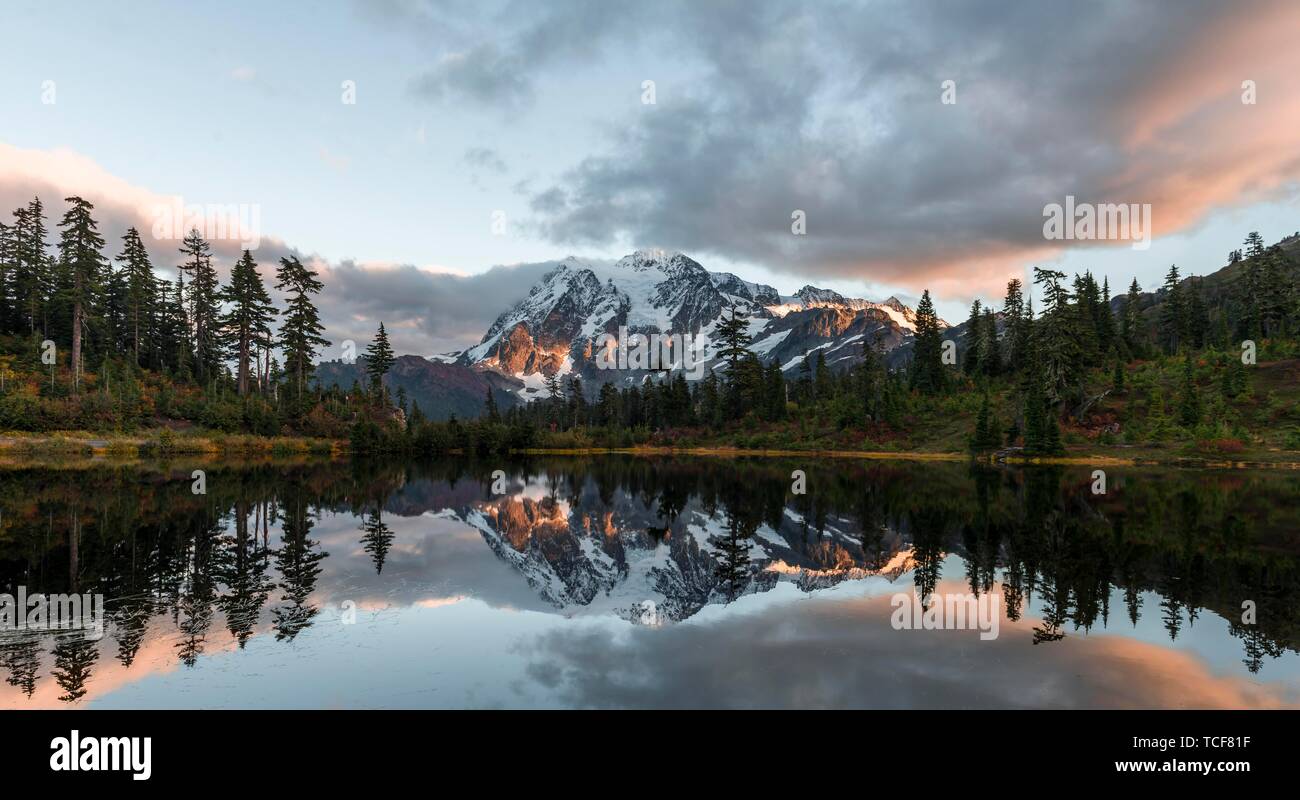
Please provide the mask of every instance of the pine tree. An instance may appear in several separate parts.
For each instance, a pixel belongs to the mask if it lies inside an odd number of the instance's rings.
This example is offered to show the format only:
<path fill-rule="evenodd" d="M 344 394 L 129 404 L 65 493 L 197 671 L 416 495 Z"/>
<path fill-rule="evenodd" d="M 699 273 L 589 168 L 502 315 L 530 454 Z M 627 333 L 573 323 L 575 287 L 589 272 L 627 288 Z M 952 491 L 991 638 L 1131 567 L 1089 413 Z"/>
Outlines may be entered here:
<path fill-rule="evenodd" d="M 123 237 L 123 251 L 118 257 L 125 272 L 126 296 L 126 322 L 130 332 L 133 355 L 136 365 L 141 366 L 142 338 L 148 335 L 151 328 L 151 316 L 154 312 L 157 285 L 148 254 L 137 229 L 131 226 Z"/>
<path fill-rule="evenodd" d="M 1131 353 L 1138 356 L 1145 351 L 1146 334 L 1144 318 L 1141 311 L 1140 301 L 1141 289 L 1135 277 L 1127 293 L 1124 308 L 1124 315 L 1122 325 L 1122 335 Z"/>
<path fill-rule="evenodd" d="M 994 377 L 1001 373 L 1002 367 L 1000 359 L 997 329 L 997 321 L 992 308 L 987 306 L 983 309 L 978 341 L 982 373 L 987 376 Z"/>
<path fill-rule="evenodd" d="M 71 357 L 74 385 L 79 388 L 80 382 L 83 334 L 88 318 L 94 316 L 108 262 L 101 253 L 105 243 L 98 232 L 97 224 L 91 215 L 93 205 L 78 196 L 64 198 L 71 206 L 65 213 L 60 225 L 61 233 L 59 248 L 60 269 L 67 275 L 66 300 L 72 306 Z"/>
<path fill-rule="evenodd" d="M 965 374 L 970 375 L 979 374 L 982 370 L 982 354 L 980 350 L 980 330 L 982 326 L 982 302 L 977 298 L 972 304 L 965 334 L 966 351 L 962 367 Z"/>
<path fill-rule="evenodd" d="M 1022 371 L 1027 364 L 1029 329 L 1033 315 L 1027 310 L 1023 293 L 1023 284 L 1018 278 L 1008 282 L 1004 301 L 1003 312 L 1006 323 L 1005 352 L 1003 356 L 1007 370 L 1014 373 Z"/>
<path fill-rule="evenodd" d="M 485 416 L 488 422 L 495 424 L 500 423 L 501 419 L 498 407 L 493 392 L 492 387 L 489 385 L 486 390 L 485 409 Z"/>
<path fill-rule="evenodd" d="M 232 269 L 230 284 L 217 295 L 221 301 L 229 305 L 229 310 L 219 318 L 220 329 L 228 354 L 235 358 L 237 366 L 237 390 L 242 397 L 249 393 L 252 355 L 255 345 L 270 336 L 270 323 L 276 313 L 250 252 L 247 248 Z"/>
<path fill-rule="evenodd" d="M 925 289 L 916 309 L 916 330 L 914 340 L 914 353 L 911 374 L 911 386 L 925 394 L 935 394 L 943 390 L 946 384 L 942 360 L 942 335 L 935 310 L 928 289 Z"/>
<path fill-rule="evenodd" d="M 730 316 L 719 321 L 715 334 L 722 346 L 717 350 L 717 356 L 727 363 L 726 388 L 726 400 L 729 412 L 737 418 L 743 415 L 742 400 L 745 378 L 740 367 L 745 358 L 751 354 L 748 348 L 751 340 L 748 330 L 747 319 L 742 315 L 738 317 L 732 305 Z"/>
<path fill-rule="evenodd" d="M 322 337 L 323 330 L 318 310 L 311 298 L 323 288 L 315 272 L 303 265 L 295 255 L 280 260 L 276 288 L 287 293 L 286 305 L 280 330 L 280 345 L 284 353 L 284 368 L 288 375 L 292 376 L 296 399 L 300 401 L 314 368 L 313 359 L 322 348 L 329 346 L 330 342 Z"/>
<path fill-rule="evenodd" d="M 190 230 L 183 240 L 180 252 L 188 258 L 180 265 L 180 272 L 190 278 L 187 285 L 188 317 L 192 332 L 191 342 L 194 356 L 194 375 L 201 384 L 206 384 L 219 374 L 222 368 L 219 335 L 219 285 L 216 271 L 212 263 L 210 246 L 196 228 Z"/>
<path fill-rule="evenodd" d="M 45 331 L 47 288 L 50 277 L 49 260 L 47 254 L 47 232 L 43 205 L 39 198 L 34 198 L 27 206 L 14 212 L 15 222 L 11 232 L 13 271 L 11 283 L 14 303 L 20 325 L 25 322 L 30 333 L 35 334 L 38 330 Z"/>
<path fill-rule="evenodd" d="M 1035 283 L 1043 287 L 1046 308 L 1036 327 L 1035 355 L 1044 379 L 1043 389 L 1049 401 L 1055 403 L 1077 388 L 1081 374 L 1080 339 L 1076 316 L 1072 313 L 1070 293 L 1061 283 L 1064 273 L 1058 271 L 1034 267 Z"/>
<path fill-rule="evenodd" d="M 0 332 L 9 333 L 17 328 L 12 292 L 12 281 L 14 269 L 14 256 L 16 249 L 13 236 L 14 229 L 0 221 Z"/>
<path fill-rule="evenodd" d="M 1160 309 L 1160 328 L 1161 338 L 1168 353 L 1175 354 L 1185 341 L 1187 328 L 1187 307 L 1177 266 L 1172 264 L 1167 273 L 1163 290 L 1163 302 Z"/>
<path fill-rule="evenodd" d="M 381 321 L 375 337 L 365 350 L 366 370 L 370 380 L 371 389 L 376 398 L 383 398 L 383 379 L 395 362 L 394 352 L 390 344 L 383 322 Z M 491 399 L 491 390 L 489 386 L 488 393 Z"/>

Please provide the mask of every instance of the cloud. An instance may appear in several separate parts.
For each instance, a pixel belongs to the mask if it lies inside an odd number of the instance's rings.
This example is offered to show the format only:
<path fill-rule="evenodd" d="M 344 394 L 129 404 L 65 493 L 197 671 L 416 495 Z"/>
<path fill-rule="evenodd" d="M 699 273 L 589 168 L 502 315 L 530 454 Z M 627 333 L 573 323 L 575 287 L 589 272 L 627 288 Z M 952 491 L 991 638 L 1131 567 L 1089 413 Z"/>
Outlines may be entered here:
<path fill-rule="evenodd" d="M 369 342 L 380 320 L 385 322 L 398 353 L 422 354 L 475 344 L 499 314 L 524 295 L 552 264 L 536 263 L 494 267 L 476 275 L 461 275 L 437 268 L 345 261 L 334 263 L 261 231 L 253 255 L 270 290 L 274 283 L 274 272 L 280 258 L 294 255 L 319 272 L 325 287 L 318 300 L 327 337 L 337 347 L 342 341 Z M 174 277 L 183 225 L 175 226 L 174 236 L 154 236 L 160 213 L 184 204 L 206 205 L 207 198 L 181 198 L 144 189 L 109 173 L 92 160 L 69 150 L 46 151 L 18 148 L 0 142 L 0 214 L 6 215 L 39 195 L 45 206 L 52 245 L 66 196 L 79 195 L 92 202 L 109 258 L 121 251 L 121 236 L 133 225 L 141 232 L 157 273 Z M 222 281 L 243 248 L 236 238 L 220 239 L 208 236 Z"/>
<path fill-rule="evenodd" d="M 231 72 L 231 77 L 235 80 L 243 82 L 251 81 L 257 77 L 256 69 L 250 66 L 244 65 L 235 68 Z"/>
<path fill-rule="evenodd" d="M 505 162 L 494 149 L 483 147 L 473 147 L 466 150 L 463 157 L 465 162 L 471 166 L 489 170 L 499 173 L 504 173 L 507 169 Z"/>
<path fill-rule="evenodd" d="M 419 98 L 431 102 L 461 101 L 505 112 L 526 106 L 534 99 L 538 74 L 547 67 L 594 61 L 612 39 L 637 37 L 636 29 L 647 15 L 641 4 L 617 0 L 572 0 L 560 4 L 506 3 L 473 11 L 458 3 L 453 14 L 461 19 L 453 24 L 428 5 L 386 2 L 368 8 L 369 17 L 412 32 L 423 41 L 442 46 L 435 62 L 412 81 L 411 90 Z M 443 43 L 455 43 L 454 50 Z"/>
<path fill-rule="evenodd" d="M 508 5 L 509 13 L 489 14 L 417 81 L 417 91 L 430 100 L 460 98 L 506 110 L 525 104 L 543 83 L 580 61 L 595 66 L 641 45 L 672 56 L 673 68 L 687 71 L 652 107 L 618 120 L 605 146 L 533 188 L 531 229 L 557 244 L 580 246 L 662 246 L 811 277 L 854 278 L 912 286 L 993 287 L 1033 259 L 1055 257 L 1060 249 L 1042 236 L 1043 207 L 1072 194 L 1083 202 L 1151 203 L 1156 237 L 1193 227 L 1216 209 L 1290 195 L 1300 180 L 1300 158 L 1287 138 L 1300 120 L 1300 52 L 1286 41 L 1300 23 L 1300 7 L 1281 0 L 1228 5 L 1202 0 L 1166 7 L 1121 2 L 1004 4 L 903 2 L 791 4 L 774 0 L 740 4 L 707 3 Z M 1252 107 L 1240 103 L 1241 81 L 1257 80 L 1260 100 Z M 956 82 L 957 104 L 941 104 L 941 81 Z M 806 212 L 807 236 L 791 234 L 791 213 Z"/>
<path fill-rule="evenodd" d="M 657 629 L 633 627 L 621 634 L 593 626 L 568 626 L 544 634 L 522 647 L 531 679 L 559 696 L 564 704 L 582 708 L 1169 708 L 1266 708 L 1296 705 L 1295 691 L 1286 686 L 1218 676 L 1192 654 L 1115 635 L 1072 635 L 1055 643 L 1033 646 L 1031 628 L 1037 621 L 1001 622 L 997 640 L 979 641 L 977 631 L 896 631 L 889 624 L 891 609 L 888 596 L 847 600 L 816 599 L 777 603 L 757 611 L 745 611 L 743 602 L 712 617 Z M 965 593 L 967 587 L 953 583 L 950 590 Z"/>
<path fill-rule="evenodd" d="M 413 265 L 365 264 L 346 259 L 336 264 L 315 262 L 325 286 L 319 302 L 329 337 L 336 343 L 345 339 L 367 343 L 381 320 L 385 322 L 396 352 L 430 355 L 431 342 L 441 349 L 462 349 L 478 342 L 497 316 L 523 297 L 553 264 L 535 263 L 494 267 L 472 276 L 420 268 Z"/>

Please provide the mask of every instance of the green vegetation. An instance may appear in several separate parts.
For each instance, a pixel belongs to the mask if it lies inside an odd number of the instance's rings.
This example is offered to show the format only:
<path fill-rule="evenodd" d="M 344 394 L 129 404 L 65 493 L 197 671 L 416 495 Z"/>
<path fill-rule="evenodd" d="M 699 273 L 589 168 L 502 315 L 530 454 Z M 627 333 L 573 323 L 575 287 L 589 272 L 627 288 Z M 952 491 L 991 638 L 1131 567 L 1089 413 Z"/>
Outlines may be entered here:
<path fill-rule="evenodd" d="M 1300 295 L 1295 260 L 1279 244 L 1266 248 L 1256 232 L 1210 280 L 1184 279 L 1172 265 L 1161 290 L 1147 296 L 1133 280 L 1124 301 L 1112 306 L 1108 284 L 1085 272 L 1068 283 L 1063 272 L 1036 267 L 1034 282 L 1045 306 L 1037 315 L 1019 280 L 1010 281 L 999 313 L 977 300 L 962 328 L 941 330 L 928 290 L 918 304 L 915 338 L 908 363 L 892 370 L 877 342 L 864 342 L 862 362 L 847 370 L 829 369 L 822 348 L 785 370 L 751 352 L 746 319 L 732 313 L 716 330 L 722 369 L 691 385 L 677 372 L 638 386 L 587 391 L 579 377 L 547 377 L 547 397 L 523 407 L 500 410 L 490 392 L 480 420 L 433 422 L 383 385 L 395 357 L 382 323 L 365 353 L 367 386 L 319 388 L 312 380 L 315 361 L 328 345 L 314 299 L 323 287 L 316 273 L 294 256 L 279 260 L 275 287 L 286 295 L 282 311 L 275 310 L 253 255 L 246 250 L 232 267 L 229 285 L 220 286 L 209 245 L 196 230 L 185 235 L 175 282 L 158 278 L 138 231 L 128 229 L 114 264 L 106 257 L 89 202 L 71 196 L 52 251 L 41 200 L 14 211 L 12 225 L 0 224 L 0 430 L 11 434 L 84 432 L 128 448 L 158 440 L 231 436 L 304 437 L 347 443 L 355 452 L 491 452 L 533 448 L 730 447 L 746 449 L 962 452 L 1008 451 L 1032 457 L 1098 453 L 1116 447 L 1153 457 L 1228 456 L 1283 461 L 1300 445 Z"/>

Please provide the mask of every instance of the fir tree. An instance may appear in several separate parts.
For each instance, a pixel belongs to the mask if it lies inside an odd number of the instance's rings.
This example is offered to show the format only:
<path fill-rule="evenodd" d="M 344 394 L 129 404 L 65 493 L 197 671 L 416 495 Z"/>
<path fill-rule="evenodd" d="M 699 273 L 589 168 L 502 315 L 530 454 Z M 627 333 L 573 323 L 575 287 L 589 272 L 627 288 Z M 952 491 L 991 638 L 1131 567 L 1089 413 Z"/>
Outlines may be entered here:
<path fill-rule="evenodd" d="M 24 321 L 31 334 L 45 330 L 46 301 L 46 287 L 50 278 L 48 257 L 46 252 L 48 236 L 43 205 L 39 198 L 34 198 L 27 206 L 14 211 L 15 222 L 10 233 L 13 265 L 11 277 L 13 300 L 21 325 Z"/>
<path fill-rule="evenodd" d="M 1028 361 L 1028 350 L 1032 313 L 1026 308 L 1022 282 L 1017 278 L 1008 282 L 1003 308 L 1006 327 L 1004 362 L 1008 371 L 1015 373 L 1022 371 Z"/>
<path fill-rule="evenodd" d="M 365 354 L 366 363 L 365 369 L 370 381 L 371 390 L 376 398 L 382 400 L 384 392 L 383 380 L 395 362 L 394 352 L 390 344 L 383 321 L 381 321 L 374 339 L 367 347 Z M 491 395 L 491 390 L 489 386 L 489 399 Z"/>
<path fill-rule="evenodd" d="M 1145 351 L 1145 323 L 1141 310 L 1140 301 L 1141 289 L 1135 277 L 1127 293 L 1124 308 L 1124 315 L 1122 325 L 1122 335 L 1131 353 L 1138 355 Z"/>
<path fill-rule="evenodd" d="M 151 320 L 156 302 L 157 284 L 147 251 L 136 228 L 130 227 L 123 237 L 123 250 L 118 259 L 124 266 L 126 291 L 126 322 L 129 329 L 134 360 L 137 366 L 141 366 L 142 332 L 147 336 L 152 327 Z"/>
<path fill-rule="evenodd" d="M 1166 351 L 1171 354 L 1177 353 L 1186 339 L 1187 321 L 1187 307 L 1177 266 L 1172 264 L 1167 273 L 1163 290 L 1163 302 L 1160 308 L 1160 332 Z"/>
<path fill-rule="evenodd" d="M 74 385 L 79 387 L 80 382 L 83 333 L 88 317 L 92 316 L 102 288 L 103 274 L 108 265 L 101 251 L 105 244 L 90 213 L 94 206 L 82 198 L 73 196 L 65 199 L 72 206 L 66 211 L 60 224 L 61 232 L 59 248 L 60 269 L 67 275 L 66 299 L 72 306 L 71 357 Z"/>
<path fill-rule="evenodd" d="M 935 394 L 943 390 L 946 384 L 942 360 L 942 335 L 933 303 L 928 289 L 925 289 L 916 309 L 916 330 L 914 340 L 914 353 L 911 374 L 911 386 L 925 394 Z"/>
<path fill-rule="evenodd" d="M 229 285 L 219 293 L 219 299 L 229 305 L 228 311 L 220 317 L 220 327 L 227 351 L 237 362 L 237 392 L 242 396 L 249 393 L 251 362 L 255 345 L 270 335 L 270 324 L 275 311 L 250 252 L 247 248 L 233 267 Z"/>
<path fill-rule="evenodd" d="M 316 272 L 304 266 L 295 255 L 281 259 L 277 274 L 276 288 L 287 293 L 286 306 L 283 312 L 279 343 L 284 353 L 284 367 L 288 375 L 292 376 L 296 399 L 301 400 L 313 370 L 313 358 L 331 343 L 322 337 L 323 327 L 320 322 L 319 313 L 311 297 L 323 289 Z"/>
<path fill-rule="evenodd" d="M 1079 333 L 1076 318 L 1070 306 L 1070 292 L 1060 283 L 1065 274 L 1058 271 L 1034 267 L 1035 283 L 1042 287 L 1046 306 L 1043 316 L 1036 325 L 1035 355 L 1045 380 L 1043 388 L 1049 401 L 1054 403 L 1077 389 L 1081 373 Z"/>
<path fill-rule="evenodd" d="M 197 229 L 191 229 L 183 240 L 180 252 L 187 257 L 180 267 L 180 271 L 189 278 L 187 287 L 188 315 L 192 333 L 192 344 L 194 356 L 194 374 L 200 383 L 206 384 L 221 371 L 221 351 L 219 339 L 219 288 L 217 274 L 212 262 L 210 246 Z"/>

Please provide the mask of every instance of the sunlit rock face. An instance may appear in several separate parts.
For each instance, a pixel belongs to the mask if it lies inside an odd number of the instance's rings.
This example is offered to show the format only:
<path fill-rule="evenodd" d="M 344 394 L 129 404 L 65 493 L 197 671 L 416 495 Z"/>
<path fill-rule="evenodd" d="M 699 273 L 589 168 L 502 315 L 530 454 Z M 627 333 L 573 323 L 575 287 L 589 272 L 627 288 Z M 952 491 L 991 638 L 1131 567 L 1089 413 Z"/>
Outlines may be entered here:
<path fill-rule="evenodd" d="M 602 370 L 593 357 L 595 342 L 603 335 L 660 334 L 709 337 L 722 320 L 734 314 L 748 319 L 753 351 L 764 361 L 777 361 L 787 370 L 797 365 L 806 353 L 819 350 L 836 367 L 860 361 L 866 342 L 891 355 L 910 342 L 915 329 L 915 311 L 892 297 L 881 303 L 846 297 L 831 290 L 806 285 L 793 295 L 783 296 L 771 286 L 749 282 L 731 273 L 712 272 L 685 254 L 643 249 L 614 262 L 569 257 L 555 263 L 524 299 L 502 312 L 477 345 L 457 355 L 458 364 L 523 381 L 518 397 L 527 400 L 542 396 L 541 378 L 574 374 L 589 382 L 634 385 L 649 373 L 639 369 Z M 707 368 L 716 365 L 716 355 L 707 346 L 697 356 Z"/>

